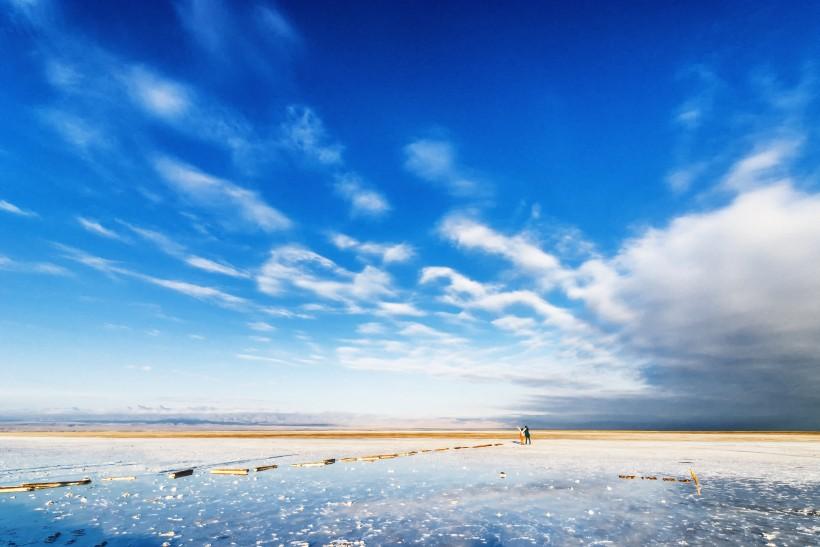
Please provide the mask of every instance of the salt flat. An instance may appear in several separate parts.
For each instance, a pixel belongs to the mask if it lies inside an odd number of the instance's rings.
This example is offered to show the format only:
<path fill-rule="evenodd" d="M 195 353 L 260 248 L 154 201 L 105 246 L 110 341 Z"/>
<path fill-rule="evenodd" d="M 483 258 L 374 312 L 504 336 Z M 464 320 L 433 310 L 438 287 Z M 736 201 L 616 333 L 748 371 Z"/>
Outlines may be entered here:
<path fill-rule="evenodd" d="M 582 544 L 779 545 L 820 544 L 820 442 L 813 440 L 740 441 L 724 440 L 618 440 L 538 439 L 530 446 L 518 446 L 508 437 L 474 439 L 454 438 L 118 438 L 0 436 L 0 484 L 91 477 L 92 485 L 0 495 L 0 545 L 54 544 L 61 545 L 305 545 L 345 544 L 504 545 Z M 341 462 L 318 468 L 290 467 L 292 463 L 338 458 L 490 443 L 503 442 L 503 446 L 431 452 L 373 462 Z M 209 475 L 209 467 L 251 467 L 277 463 L 278 469 L 241 476 Z M 698 496 L 692 483 L 662 481 L 663 477 L 687 478 L 693 468 L 702 482 L 702 496 Z M 194 476 L 173 480 L 162 471 L 194 466 Z M 102 477 L 135 476 L 134 481 L 102 482 Z M 618 474 L 638 476 L 632 480 L 619 479 Z M 640 480 L 640 476 L 657 476 L 657 480 Z"/>

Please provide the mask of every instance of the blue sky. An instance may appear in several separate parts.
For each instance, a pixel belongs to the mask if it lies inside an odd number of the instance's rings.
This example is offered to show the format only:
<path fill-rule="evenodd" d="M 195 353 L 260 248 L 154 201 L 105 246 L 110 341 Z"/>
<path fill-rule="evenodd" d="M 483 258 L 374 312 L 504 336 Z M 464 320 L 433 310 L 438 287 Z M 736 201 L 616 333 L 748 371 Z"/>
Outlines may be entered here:
<path fill-rule="evenodd" d="M 523 421 L 546 426 L 725 427 L 820 427 L 820 197 L 817 180 L 818 4 L 810 3 L 510 3 L 478 8 L 471 3 L 150 2 L 131 3 L 10 0 L 0 14 L 0 163 L 0 358 L 4 377 L 0 413 L 9 416 L 75 415 L 174 416 L 346 424 L 508 424 Z"/>

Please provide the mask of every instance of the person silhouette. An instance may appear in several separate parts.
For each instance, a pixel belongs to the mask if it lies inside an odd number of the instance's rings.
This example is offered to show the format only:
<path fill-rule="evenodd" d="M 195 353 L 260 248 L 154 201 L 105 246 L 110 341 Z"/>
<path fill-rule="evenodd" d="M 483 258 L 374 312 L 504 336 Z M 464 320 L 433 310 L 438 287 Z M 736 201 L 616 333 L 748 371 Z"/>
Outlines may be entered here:
<path fill-rule="evenodd" d="M 524 436 L 525 440 L 525 444 L 531 445 L 531 437 L 529 428 L 525 425 L 522 431 L 523 431 Z"/>

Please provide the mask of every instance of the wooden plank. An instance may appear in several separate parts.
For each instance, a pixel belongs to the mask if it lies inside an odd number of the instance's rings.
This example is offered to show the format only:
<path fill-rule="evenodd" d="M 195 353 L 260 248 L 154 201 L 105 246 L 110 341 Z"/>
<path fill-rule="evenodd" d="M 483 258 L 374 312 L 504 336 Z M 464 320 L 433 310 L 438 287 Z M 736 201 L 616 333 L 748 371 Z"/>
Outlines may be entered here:
<path fill-rule="evenodd" d="M 336 461 L 335 457 L 330 459 L 326 459 L 321 461 L 311 462 L 297 463 L 291 465 L 294 467 L 317 467 L 329 465 L 334 464 Z"/>
<path fill-rule="evenodd" d="M 86 485 L 91 483 L 91 478 L 84 478 L 84 479 L 73 481 L 58 481 L 48 482 L 28 483 L 24 483 L 19 486 L 23 487 L 29 487 L 35 490 L 54 488 L 72 486 Z"/>
<path fill-rule="evenodd" d="M 22 486 L 16 485 L 18 486 L 0 486 L 0 493 L 14 493 L 34 491 L 33 487 Z"/>
<path fill-rule="evenodd" d="M 191 468 L 187 469 L 172 471 L 167 473 L 167 476 L 172 479 L 176 479 L 193 475 L 194 470 Z"/>
<path fill-rule="evenodd" d="M 698 496 L 701 496 L 701 485 L 697 475 L 696 474 L 693 469 L 690 468 L 690 474 L 695 485 L 696 491 Z"/>
<path fill-rule="evenodd" d="M 249 475 L 249 469 L 245 468 L 214 468 L 209 470 L 209 474 L 226 475 Z"/>
<path fill-rule="evenodd" d="M 261 472 L 278 468 L 278 464 L 269 464 L 271 465 L 266 465 L 258 466 L 254 468 L 255 472 Z"/>

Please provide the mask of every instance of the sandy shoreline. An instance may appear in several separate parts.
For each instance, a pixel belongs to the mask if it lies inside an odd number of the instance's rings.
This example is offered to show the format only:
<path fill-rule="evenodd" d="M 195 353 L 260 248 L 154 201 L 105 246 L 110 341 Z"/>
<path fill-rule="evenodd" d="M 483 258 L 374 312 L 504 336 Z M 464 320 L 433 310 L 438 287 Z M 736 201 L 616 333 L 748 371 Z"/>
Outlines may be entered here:
<path fill-rule="evenodd" d="M 143 430 L 137 429 L 121 430 L 107 429 L 93 430 L 89 429 L 75 430 L 10 430 L 0 431 L 0 437 L 52 437 L 140 439 L 144 438 L 175 439 L 317 439 L 517 439 L 517 432 L 508 430 L 488 430 L 484 431 L 466 430 L 403 430 L 395 431 L 373 430 L 205 430 L 187 429 Z M 739 431 L 653 431 L 600 430 L 533 430 L 533 438 L 539 440 L 588 440 L 709 442 L 714 441 L 737 442 L 820 442 L 820 432 L 761 432 Z"/>

